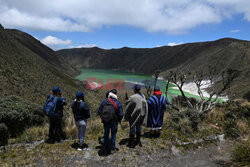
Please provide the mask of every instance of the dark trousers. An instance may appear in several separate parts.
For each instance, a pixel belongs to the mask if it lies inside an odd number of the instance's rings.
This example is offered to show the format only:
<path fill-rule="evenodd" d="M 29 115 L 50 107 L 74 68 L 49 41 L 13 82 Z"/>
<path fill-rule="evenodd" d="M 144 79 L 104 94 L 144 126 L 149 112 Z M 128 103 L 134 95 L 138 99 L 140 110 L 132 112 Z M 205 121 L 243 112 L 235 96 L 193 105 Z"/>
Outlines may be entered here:
<path fill-rule="evenodd" d="M 116 138 L 116 134 L 118 129 L 118 122 L 114 122 L 116 123 L 106 124 L 104 124 L 104 146 L 106 151 L 110 150 L 109 149 L 109 135 L 111 129 L 111 149 L 115 149 Z"/>
<path fill-rule="evenodd" d="M 141 125 L 140 121 L 137 122 L 133 128 L 131 128 L 131 126 L 133 122 L 130 120 L 129 119 L 130 127 L 130 137 L 134 137 L 135 135 L 135 133 L 138 133 L 136 134 L 141 133 Z"/>
<path fill-rule="evenodd" d="M 50 122 L 49 133 L 49 138 L 52 139 L 57 140 L 55 141 L 60 141 L 61 138 L 65 138 L 63 137 L 65 136 L 62 130 L 62 126 L 61 125 L 62 119 L 58 118 L 50 118 Z"/>

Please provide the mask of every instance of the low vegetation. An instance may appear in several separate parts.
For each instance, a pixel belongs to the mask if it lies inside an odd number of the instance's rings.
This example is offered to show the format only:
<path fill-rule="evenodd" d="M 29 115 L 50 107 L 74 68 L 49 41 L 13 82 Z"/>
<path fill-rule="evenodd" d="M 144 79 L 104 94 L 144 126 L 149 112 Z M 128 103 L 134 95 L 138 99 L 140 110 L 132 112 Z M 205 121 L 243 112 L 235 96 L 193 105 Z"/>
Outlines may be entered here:
<path fill-rule="evenodd" d="M 0 121 L 2 125 L 2 131 L 5 132 L 3 136 L 8 137 L 16 137 L 22 134 L 25 129 L 26 128 L 37 125 L 41 125 L 44 123 L 44 119 L 45 117 L 42 111 L 42 106 L 29 102 L 21 98 L 13 96 L 8 96 L 10 97 L 0 98 Z M 8 135 L 5 134 L 7 129 Z M 1 136 L 2 137 L 2 133 Z"/>

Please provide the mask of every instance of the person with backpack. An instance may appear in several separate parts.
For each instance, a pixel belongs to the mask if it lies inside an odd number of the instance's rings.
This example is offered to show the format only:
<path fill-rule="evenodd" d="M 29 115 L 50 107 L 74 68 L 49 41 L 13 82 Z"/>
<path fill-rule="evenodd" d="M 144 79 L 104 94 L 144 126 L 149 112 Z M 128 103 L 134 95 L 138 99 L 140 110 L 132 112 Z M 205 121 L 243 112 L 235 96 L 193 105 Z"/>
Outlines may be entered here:
<path fill-rule="evenodd" d="M 49 117 L 49 139 L 46 141 L 49 143 L 54 143 L 55 141 L 60 142 L 61 139 L 65 139 L 65 136 L 62 130 L 62 126 L 61 126 L 63 114 L 63 106 L 67 105 L 66 100 L 62 95 L 62 91 L 58 86 L 54 86 L 50 95 L 48 96 L 44 106 L 43 112 Z"/>
<path fill-rule="evenodd" d="M 113 153 L 119 150 L 118 149 L 115 145 L 116 143 L 116 135 L 118 128 L 118 121 L 119 123 L 122 119 L 124 114 L 123 112 L 123 109 L 121 104 L 118 100 L 117 95 L 117 91 L 118 90 L 114 89 L 109 92 L 108 93 L 108 97 L 103 100 L 98 110 L 98 113 L 102 120 L 102 122 L 104 126 L 104 143 L 105 151 L 106 155 L 110 153 Z M 109 149 L 109 133 L 111 129 L 111 149 Z"/>
<path fill-rule="evenodd" d="M 130 129 L 129 138 L 128 147 L 133 148 L 137 145 L 142 146 L 141 143 L 140 139 L 141 135 L 141 126 L 142 124 L 146 126 L 147 124 L 147 117 L 148 109 L 147 102 L 144 95 L 140 92 L 141 88 L 142 87 L 138 84 L 135 84 L 133 88 L 134 90 L 134 95 L 130 96 L 128 100 L 126 102 L 126 108 L 125 119 L 127 122 L 128 120 L 130 125 Z M 136 142 L 134 139 L 136 133 Z"/>
<path fill-rule="evenodd" d="M 79 91 L 76 94 L 76 98 L 72 104 L 72 106 L 71 107 L 74 115 L 75 123 L 77 127 L 78 131 L 79 142 L 79 146 L 78 150 L 83 150 L 83 149 L 88 146 L 84 143 L 84 139 L 86 130 L 87 123 L 87 119 L 90 118 L 90 112 L 88 107 L 84 99 L 85 94 L 83 92 Z"/>
<path fill-rule="evenodd" d="M 150 97 L 147 102 L 148 104 L 148 127 L 152 128 L 151 129 L 151 133 L 152 137 L 159 137 L 160 135 L 161 130 L 164 116 L 164 113 L 166 109 L 167 101 L 165 97 L 163 96 L 159 86 L 157 86 L 154 88 L 154 92 L 153 96 Z"/>

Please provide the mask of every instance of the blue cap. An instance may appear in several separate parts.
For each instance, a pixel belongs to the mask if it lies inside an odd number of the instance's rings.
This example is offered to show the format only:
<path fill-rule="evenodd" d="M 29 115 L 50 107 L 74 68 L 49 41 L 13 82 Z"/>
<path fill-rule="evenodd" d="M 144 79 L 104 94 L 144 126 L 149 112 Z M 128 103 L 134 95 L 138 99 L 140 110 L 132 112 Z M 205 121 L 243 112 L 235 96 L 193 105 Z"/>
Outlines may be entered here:
<path fill-rule="evenodd" d="M 141 86 L 139 84 L 135 84 L 133 87 L 134 90 L 139 90 L 137 91 L 141 90 Z"/>
<path fill-rule="evenodd" d="M 62 91 L 58 86 L 55 86 L 52 88 L 52 92 L 55 94 L 59 93 L 57 92 L 62 92 Z"/>
<path fill-rule="evenodd" d="M 82 91 L 78 91 L 76 94 L 77 99 L 80 99 L 84 97 L 85 95 Z"/>
<path fill-rule="evenodd" d="M 160 91 L 160 87 L 159 86 L 155 86 L 154 91 Z"/>

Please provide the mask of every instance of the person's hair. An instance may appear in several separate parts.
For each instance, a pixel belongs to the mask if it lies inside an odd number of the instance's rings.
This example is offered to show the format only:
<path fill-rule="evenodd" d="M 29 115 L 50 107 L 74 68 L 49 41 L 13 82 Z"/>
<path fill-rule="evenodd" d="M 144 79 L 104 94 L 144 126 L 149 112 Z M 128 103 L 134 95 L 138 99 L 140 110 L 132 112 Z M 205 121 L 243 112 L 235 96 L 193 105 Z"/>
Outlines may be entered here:
<path fill-rule="evenodd" d="M 154 89 L 154 91 L 160 91 L 160 87 L 158 86 L 157 85 Z"/>
<path fill-rule="evenodd" d="M 111 89 L 113 90 L 109 91 L 115 94 L 117 94 L 117 90 L 115 89 Z"/>
<path fill-rule="evenodd" d="M 134 92 L 139 93 L 140 91 L 140 89 L 134 89 Z"/>

